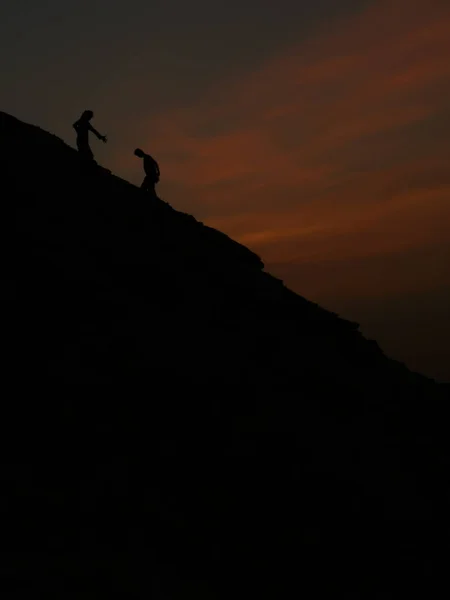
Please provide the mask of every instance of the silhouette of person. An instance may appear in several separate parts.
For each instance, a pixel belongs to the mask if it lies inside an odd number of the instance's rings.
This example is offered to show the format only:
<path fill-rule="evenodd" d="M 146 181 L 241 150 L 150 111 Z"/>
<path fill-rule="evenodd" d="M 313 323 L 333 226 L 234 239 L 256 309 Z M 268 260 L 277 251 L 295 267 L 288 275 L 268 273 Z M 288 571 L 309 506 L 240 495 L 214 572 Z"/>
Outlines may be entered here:
<path fill-rule="evenodd" d="M 160 177 L 160 173 L 159 166 L 155 159 L 151 156 L 140 149 L 138 147 L 133 153 L 138 157 L 143 158 L 143 165 L 145 173 L 145 177 L 141 186 L 141 189 L 152 194 L 152 195 L 156 196 L 155 186 L 158 182 Z"/>
<path fill-rule="evenodd" d="M 90 160 L 94 160 L 94 156 L 89 144 L 89 138 L 88 140 L 89 131 L 93 133 L 101 140 L 105 143 L 107 142 L 107 137 L 102 135 L 92 126 L 90 122 L 94 115 L 93 111 L 89 110 L 85 110 L 77 121 L 73 125 L 73 126 L 77 133 L 76 143 L 79 152 L 84 159 Z"/>

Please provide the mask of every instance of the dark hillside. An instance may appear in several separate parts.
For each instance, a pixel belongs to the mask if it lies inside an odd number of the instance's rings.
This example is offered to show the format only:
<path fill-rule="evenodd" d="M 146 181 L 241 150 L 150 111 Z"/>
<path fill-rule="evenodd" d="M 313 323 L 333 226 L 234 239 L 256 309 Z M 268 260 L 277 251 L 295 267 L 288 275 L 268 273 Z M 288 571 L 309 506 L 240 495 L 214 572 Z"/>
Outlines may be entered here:
<path fill-rule="evenodd" d="M 357 326 L 295 294 L 265 271 L 261 259 L 245 247 L 159 200 L 149 200 L 138 188 L 99 167 L 86 171 L 74 150 L 47 132 L 0 112 L 0 161 L 5 230 L 4 267 L 2 437 L 2 575 L 3 597 L 132 598 L 404 598 L 413 592 L 429 596 L 447 567 L 449 486 L 448 389 L 387 358 L 375 342 L 364 338 Z"/>

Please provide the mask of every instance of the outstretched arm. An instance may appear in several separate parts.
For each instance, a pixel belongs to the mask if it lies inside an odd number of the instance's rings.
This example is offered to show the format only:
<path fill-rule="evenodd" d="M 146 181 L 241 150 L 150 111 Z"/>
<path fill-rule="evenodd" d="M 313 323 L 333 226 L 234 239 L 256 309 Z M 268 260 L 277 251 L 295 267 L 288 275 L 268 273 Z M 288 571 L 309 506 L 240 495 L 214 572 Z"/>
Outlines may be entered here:
<path fill-rule="evenodd" d="M 105 142 L 106 142 L 106 136 L 101 135 L 89 122 L 88 128 L 89 126 L 89 130 L 97 136 L 97 138 Z"/>

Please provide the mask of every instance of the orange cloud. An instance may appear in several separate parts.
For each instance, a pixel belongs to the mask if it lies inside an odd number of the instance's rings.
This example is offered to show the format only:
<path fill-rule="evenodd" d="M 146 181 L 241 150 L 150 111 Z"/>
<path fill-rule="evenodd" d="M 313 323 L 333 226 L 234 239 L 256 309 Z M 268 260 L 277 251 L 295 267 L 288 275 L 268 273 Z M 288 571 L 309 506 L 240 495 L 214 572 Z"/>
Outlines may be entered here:
<path fill-rule="evenodd" d="M 164 195 L 174 206 L 192 213 L 258 251 L 267 263 L 288 264 L 337 260 L 346 262 L 374 256 L 384 257 L 431 246 L 450 237 L 450 6 L 446 0 L 374 0 L 364 11 L 340 21 L 283 52 L 244 77 L 217 83 L 196 106 L 160 114 L 148 123 L 150 146 L 156 149 L 165 174 Z M 308 283 L 287 282 L 307 295 Z M 394 271 L 386 276 L 386 289 L 396 282 Z M 357 284 L 346 292 L 357 293 Z"/>

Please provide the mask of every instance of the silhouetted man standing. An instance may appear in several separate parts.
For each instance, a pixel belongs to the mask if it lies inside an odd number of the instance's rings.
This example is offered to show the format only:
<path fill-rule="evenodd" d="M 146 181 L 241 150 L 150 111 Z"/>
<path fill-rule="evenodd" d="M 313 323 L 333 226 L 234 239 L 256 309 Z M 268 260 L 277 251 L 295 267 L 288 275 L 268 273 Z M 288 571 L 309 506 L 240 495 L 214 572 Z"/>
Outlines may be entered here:
<path fill-rule="evenodd" d="M 94 114 L 91 110 L 85 110 L 80 117 L 73 125 L 73 126 L 77 133 L 77 139 L 76 141 L 78 150 L 84 159 L 90 160 L 94 160 L 94 155 L 89 145 L 89 141 L 88 137 L 90 132 L 94 133 L 97 137 L 105 143 L 107 142 L 107 138 L 99 133 L 89 122 L 93 118 Z"/>
<path fill-rule="evenodd" d="M 146 175 L 142 184 L 141 187 L 142 190 L 149 192 L 156 197 L 155 185 L 159 182 L 160 174 L 159 166 L 155 159 L 148 154 L 144 153 L 144 151 L 138 148 L 134 152 L 135 155 L 143 159 L 143 163 L 144 169 Z"/>

